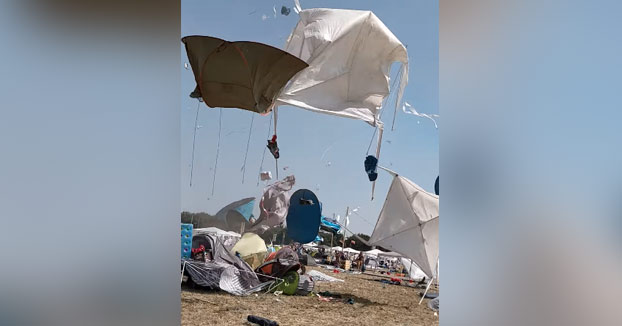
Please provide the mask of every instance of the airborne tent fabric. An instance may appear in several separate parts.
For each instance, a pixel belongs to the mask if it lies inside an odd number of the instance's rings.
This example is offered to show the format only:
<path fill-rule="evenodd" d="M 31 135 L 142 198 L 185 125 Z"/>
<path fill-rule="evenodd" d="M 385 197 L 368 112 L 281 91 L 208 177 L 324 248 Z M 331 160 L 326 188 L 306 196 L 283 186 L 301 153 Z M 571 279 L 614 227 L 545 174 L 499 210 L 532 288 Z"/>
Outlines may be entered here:
<path fill-rule="evenodd" d="M 411 181 L 399 175 L 395 175 L 376 225 L 368 243 L 390 249 L 412 260 L 425 274 L 429 278 L 436 278 L 438 274 L 439 238 L 438 234 L 439 212 L 439 197 L 426 191 Z"/>
<path fill-rule="evenodd" d="M 269 228 L 279 226 L 284 222 L 288 212 L 290 195 L 289 192 L 293 187 L 295 183 L 295 175 L 290 175 L 280 181 L 278 181 L 264 189 L 264 193 L 259 205 L 260 211 L 260 215 L 251 230 L 263 231 Z"/>
<path fill-rule="evenodd" d="M 389 94 L 389 76 L 391 64 L 395 62 L 402 62 L 402 72 L 397 102 L 399 103 L 408 80 L 408 57 L 406 48 L 372 11 L 332 9 L 306 9 L 299 12 L 300 20 L 289 37 L 284 50 L 308 63 L 308 67 L 299 72 L 285 87 L 278 97 L 276 105 L 290 105 L 318 112 L 362 120 L 374 126 L 379 125 L 378 116 L 383 99 Z"/>
<path fill-rule="evenodd" d="M 307 66 L 305 62 L 294 56 L 282 50 L 262 43 L 242 41 L 232 42 L 209 36 L 187 36 L 181 39 L 185 46 L 188 58 L 194 74 L 197 85 L 190 97 L 200 97 L 210 107 L 238 108 L 260 113 L 267 113 L 272 110 L 275 98 L 291 77 Z"/>

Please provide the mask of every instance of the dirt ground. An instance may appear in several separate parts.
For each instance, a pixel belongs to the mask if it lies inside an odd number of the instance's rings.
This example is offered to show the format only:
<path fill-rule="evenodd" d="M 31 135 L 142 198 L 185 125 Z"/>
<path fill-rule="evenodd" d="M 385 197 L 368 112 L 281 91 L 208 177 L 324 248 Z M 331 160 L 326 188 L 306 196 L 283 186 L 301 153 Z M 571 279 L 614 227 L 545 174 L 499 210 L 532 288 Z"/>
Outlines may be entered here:
<path fill-rule="evenodd" d="M 316 282 L 314 292 L 328 291 L 341 294 L 345 298 L 354 298 L 354 304 L 349 304 L 342 301 L 323 302 L 316 296 L 288 296 L 262 292 L 245 297 L 238 297 L 222 291 L 215 292 L 182 288 L 181 297 L 181 325 L 188 326 L 213 325 L 252 325 L 245 320 L 251 314 L 277 321 L 281 326 L 294 325 L 381 325 L 385 326 L 402 325 L 439 325 L 439 319 L 427 305 L 427 298 L 418 306 L 419 292 L 425 290 L 406 286 L 384 284 L 374 280 L 382 279 L 381 275 L 333 273 L 326 269 L 314 267 L 313 268 L 331 276 L 345 280 L 345 282 Z M 438 292 L 434 287 L 430 292 Z"/>

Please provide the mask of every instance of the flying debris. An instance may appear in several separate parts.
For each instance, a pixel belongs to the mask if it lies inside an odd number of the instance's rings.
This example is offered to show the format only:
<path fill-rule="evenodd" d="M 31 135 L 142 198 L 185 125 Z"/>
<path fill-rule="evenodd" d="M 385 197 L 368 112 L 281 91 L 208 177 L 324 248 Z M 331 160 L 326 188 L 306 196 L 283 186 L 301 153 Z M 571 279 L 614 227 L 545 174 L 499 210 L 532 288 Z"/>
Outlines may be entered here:
<path fill-rule="evenodd" d="M 407 102 L 404 102 L 402 109 L 404 113 L 415 115 L 415 116 L 427 118 L 431 120 L 434 124 L 435 128 L 439 129 L 438 128 L 436 120 L 433 118 L 438 118 L 439 116 L 440 115 L 432 114 L 428 114 L 420 113 L 413 107 Z M 419 124 L 421 122 L 417 121 L 418 125 Z"/>
<path fill-rule="evenodd" d="M 290 197 L 289 192 L 293 187 L 295 183 L 295 178 L 293 174 L 265 188 L 262 198 L 259 205 L 260 211 L 260 215 L 256 223 L 252 226 L 251 230 L 265 230 L 265 227 L 269 228 L 278 226 L 284 222 L 288 211 Z"/>
<path fill-rule="evenodd" d="M 306 9 L 299 12 L 300 20 L 291 34 L 285 49 L 309 64 L 308 68 L 301 71 L 287 84 L 279 96 L 277 105 L 291 105 L 317 112 L 362 120 L 376 127 L 380 124 L 378 117 L 383 100 L 390 92 L 388 79 L 391 63 L 402 62 L 401 76 L 397 102 L 399 103 L 408 80 L 408 56 L 406 48 L 372 11 L 332 9 Z"/>
<path fill-rule="evenodd" d="M 386 140 L 385 142 L 389 144 L 393 143 L 392 142 L 391 140 Z"/>
<path fill-rule="evenodd" d="M 281 9 L 281 14 L 285 16 L 288 16 L 290 14 L 291 10 L 291 9 L 285 6 L 282 6 Z"/>
<path fill-rule="evenodd" d="M 396 111 L 402 100 L 404 89 L 408 82 L 408 50 L 372 11 L 333 9 L 309 9 L 301 10 L 297 0 L 295 11 L 300 15 L 300 20 L 288 39 L 285 50 L 306 62 L 310 65 L 295 75 L 279 94 L 275 106 L 290 105 L 321 113 L 361 120 L 377 128 L 378 138 L 375 156 L 378 160 L 382 142 L 383 124 L 380 118 L 380 110 L 385 99 L 391 92 L 389 79 L 391 65 L 395 62 L 401 62 L 399 81 L 395 109 Z M 372 201 L 375 187 L 375 180 L 372 186 Z"/>
<path fill-rule="evenodd" d="M 326 167 L 330 167 L 332 164 L 329 160 L 326 164 Z"/>
<path fill-rule="evenodd" d="M 185 64 L 184 62 L 184 67 L 187 71 L 190 67 L 190 66 L 187 62 Z"/>
<path fill-rule="evenodd" d="M 202 98 L 209 107 L 238 108 L 264 114 L 271 111 L 280 89 L 297 73 L 308 66 L 304 61 L 284 51 L 262 43 L 241 41 L 237 42 L 231 42 L 208 36 L 187 36 L 182 38 L 197 84 L 190 97 Z"/>
<path fill-rule="evenodd" d="M 273 6 L 274 19 L 275 18 L 276 20 L 277 14 L 276 6 Z"/>
<path fill-rule="evenodd" d="M 267 181 L 272 179 L 272 176 L 270 171 L 262 171 L 264 172 L 260 172 L 260 177 L 261 181 Z"/>
<path fill-rule="evenodd" d="M 200 129 L 204 127 L 201 125 L 197 125 L 196 129 Z"/>
<path fill-rule="evenodd" d="M 261 18 L 263 21 L 267 20 L 268 18 L 268 16 L 264 14 L 263 14 Z"/>
<path fill-rule="evenodd" d="M 288 170 L 289 168 L 289 166 L 285 166 L 284 165 L 283 170 Z"/>

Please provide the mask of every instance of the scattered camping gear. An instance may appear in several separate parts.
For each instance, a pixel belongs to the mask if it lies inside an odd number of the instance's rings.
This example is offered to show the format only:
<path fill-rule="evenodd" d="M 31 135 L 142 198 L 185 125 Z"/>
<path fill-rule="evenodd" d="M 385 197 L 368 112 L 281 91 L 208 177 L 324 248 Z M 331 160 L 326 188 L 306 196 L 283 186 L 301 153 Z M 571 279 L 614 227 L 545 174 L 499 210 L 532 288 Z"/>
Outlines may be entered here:
<path fill-rule="evenodd" d="M 296 292 L 295 293 L 296 295 L 305 296 L 312 292 L 314 288 L 315 283 L 312 277 L 307 274 L 304 274 L 299 276 L 299 281 Z"/>
<path fill-rule="evenodd" d="M 321 208 L 319 204 L 319 200 L 313 192 L 307 189 L 299 189 L 291 196 L 290 201 L 289 208 L 286 219 L 287 229 L 287 235 L 293 240 L 300 243 L 307 243 L 313 241 L 318 234 L 321 217 Z"/>
<path fill-rule="evenodd" d="M 306 253 L 300 257 L 300 260 L 299 260 L 302 265 L 309 266 L 317 266 L 317 264 L 315 260 L 310 254 Z"/>
<path fill-rule="evenodd" d="M 287 295 L 294 295 L 298 289 L 299 279 L 300 281 L 300 275 L 295 270 L 290 270 L 282 277 L 282 281 L 280 281 L 276 287 L 276 291 L 281 291 Z"/>
<path fill-rule="evenodd" d="M 344 282 L 344 280 L 339 279 L 325 274 L 321 272 L 315 270 L 311 270 L 307 272 L 308 275 L 312 277 L 314 281 L 319 282 L 319 281 L 332 282 Z"/>
<path fill-rule="evenodd" d="M 247 320 L 248 322 L 256 324 L 260 326 L 279 326 L 279 324 L 275 321 L 274 321 L 264 318 L 252 315 L 248 315 L 247 318 Z"/>
<path fill-rule="evenodd" d="M 200 286 L 215 289 L 219 289 L 235 295 L 245 295 L 262 290 L 268 286 L 271 282 L 260 282 L 257 276 L 247 263 L 228 251 L 225 247 L 209 234 L 203 234 L 202 238 L 208 242 L 211 249 L 211 259 L 206 261 L 182 260 L 182 268 L 188 275 L 192 282 Z"/>
<path fill-rule="evenodd" d="M 263 275 L 259 275 L 260 280 L 265 281 L 277 278 L 282 278 L 288 271 L 296 271 L 300 269 L 301 265 L 298 261 L 298 255 L 290 248 L 286 247 L 280 249 L 276 252 L 270 254 L 265 262 L 255 269 L 256 272 Z"/>
<path fill-rule="evenodd" d="M 256 234 L 252 233 L 245 233 L 241 238 L 230 251 L 234 254 L 239 254 L 242 259 L 250 265 L 253 269 L 258 267 L 264 260 L 267 255 L 267 249 L 264 240 Z"/>
<path fill-rule="evenodd" d="M 282 50 L 262 43 L 241 41 L 231 42 L 208 36 L 187 36 L 182 38 L 197 84 L 190 97 L 201 98 L 209 107 L 232 108 L 238 108 L 263 114 L 271 111 L 274 105 L 275 98 L 288 81 L 297 73 L 308 66 L 304 61 Z"/>

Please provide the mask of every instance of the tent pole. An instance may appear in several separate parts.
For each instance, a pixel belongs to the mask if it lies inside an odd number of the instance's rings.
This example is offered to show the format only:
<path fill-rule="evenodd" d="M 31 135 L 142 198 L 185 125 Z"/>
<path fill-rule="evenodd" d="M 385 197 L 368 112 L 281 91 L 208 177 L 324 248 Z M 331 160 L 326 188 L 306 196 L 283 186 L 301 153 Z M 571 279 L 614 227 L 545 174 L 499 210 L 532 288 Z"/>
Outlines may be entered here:
<path fill-rule="evenodd" d="M 425 297 L 425 296 L 427 293 L 434 279 L 435 278 L 431 278 L 427 285 L 426 289 L 419 302 L 419 306 L 420 305 Z"/>

